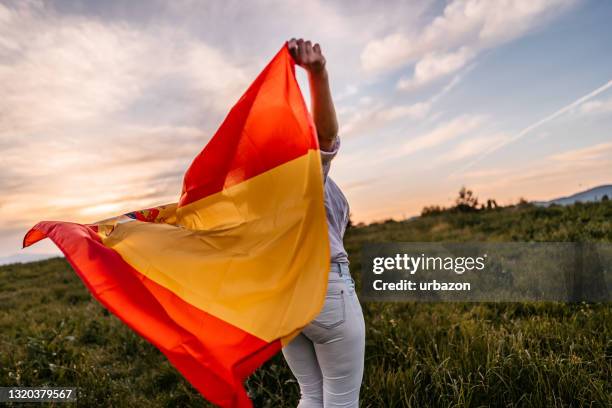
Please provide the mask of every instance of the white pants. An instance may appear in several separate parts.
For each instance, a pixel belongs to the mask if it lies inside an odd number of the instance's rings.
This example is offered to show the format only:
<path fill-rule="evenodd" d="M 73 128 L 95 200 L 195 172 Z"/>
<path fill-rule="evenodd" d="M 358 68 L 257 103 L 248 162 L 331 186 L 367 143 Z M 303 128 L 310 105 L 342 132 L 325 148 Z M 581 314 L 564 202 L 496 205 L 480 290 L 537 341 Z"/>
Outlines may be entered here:
<path fill-rule="evenodd" d="M 300 387 L 301 397 L 298 408 L 342 407 L 346 408 L 359 407 L 359 393 L 363 375 L 365 344 L 365 325 L 361 306 L 355 292 L 354 282 L 350 276 L 348 264 L 332 263 L 329 278 L 327 294 L 322 311 L 298 336 L 282 349 L 283 354 Z"/>

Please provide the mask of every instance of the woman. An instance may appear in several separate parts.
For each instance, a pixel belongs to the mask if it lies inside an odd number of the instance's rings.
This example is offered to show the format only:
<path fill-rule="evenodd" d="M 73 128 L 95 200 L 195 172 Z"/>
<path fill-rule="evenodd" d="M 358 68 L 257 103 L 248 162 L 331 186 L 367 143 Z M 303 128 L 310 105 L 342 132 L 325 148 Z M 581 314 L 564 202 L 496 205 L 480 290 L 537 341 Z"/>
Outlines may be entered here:
<path fill-rule="evenodd" d="M 331 265 L 326 299 L 320 314 L 289 344 L 283 348 L 283 354 L 300 387 L 301 396 L 298 408 L 325 407 L 359 407 L 359 394 L 363 373 L 365 342 L 365 326 L 362 311 L 355 290 L 354 282 L 350 275 L 348 264 L 348 257 L 343 245 L 343 238 L 349 215 L 349 208 L 346 199 L 339 188 L 328 175 L 331 161 L 337 153 L 340 146 L 337 119 L 331 95 L 325 63 L 319 44 L 312 45 L 310 41 L 291 39 L 288 45 L 291 53 L 297 64 L 306 69 L 308 74 L 312 104 L 312 114 L 317 131 L 323 167 L 325 199 L 331 255 Z"/>

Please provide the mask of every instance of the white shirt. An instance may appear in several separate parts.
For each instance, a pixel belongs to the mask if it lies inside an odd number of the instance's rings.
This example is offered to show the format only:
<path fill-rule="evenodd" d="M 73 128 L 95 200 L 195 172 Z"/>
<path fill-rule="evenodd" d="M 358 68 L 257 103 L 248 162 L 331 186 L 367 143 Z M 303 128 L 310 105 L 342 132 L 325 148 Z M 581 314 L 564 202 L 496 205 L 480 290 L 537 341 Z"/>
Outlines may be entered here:
<path fill-rule="evenodd" d="M 320 150 L 323 169 L 324 183 L 324 202 L 326 211 L 328 227 L 328 233 L 330 245 L 331 262 L 348 263 L 348 256 L 343 244 L 343 238 L 349 219 L 349 207 L 347 199 L 337 185 L 328 175 L 330 169 L 331 161 L 336 155 L 340 147 L 340 138 L 336 137 L 334 146 L 331 151 Z"/>

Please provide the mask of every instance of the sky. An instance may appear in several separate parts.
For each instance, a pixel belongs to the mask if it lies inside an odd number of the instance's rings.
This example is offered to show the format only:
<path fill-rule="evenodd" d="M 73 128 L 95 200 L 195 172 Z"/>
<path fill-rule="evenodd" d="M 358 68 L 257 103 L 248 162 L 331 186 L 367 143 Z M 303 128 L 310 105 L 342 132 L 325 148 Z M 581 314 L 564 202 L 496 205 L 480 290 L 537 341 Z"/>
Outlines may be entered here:
<path fill-rule="evenodd" d="M 480 199 L 494 198 L 502 205 L 520 200 L 546 200 L 612 182 L 612 6 L 612 2 L 592 0 L 303 1 L 130 1 L 0 1 L 0 263 L 59 252 L 47 241 L 21 251 L 21 240 L 25 232 L 40 220 L 59 220 L 88 223 L 134 210 L 177 201 L 184 171 L 214 133 L 232 105 L 287 39 L 300 37 L 320 43 L 325 56 L 340 124 L 341 151 L 333 161 L 331 175 L 347 195 L 354 223 L 417 216 L 425 205 L 451 205 L 462 185 L 471 188 Z M 298 69 L 298 78 L 305 97 L 309 98 L 305 73 Z"/>

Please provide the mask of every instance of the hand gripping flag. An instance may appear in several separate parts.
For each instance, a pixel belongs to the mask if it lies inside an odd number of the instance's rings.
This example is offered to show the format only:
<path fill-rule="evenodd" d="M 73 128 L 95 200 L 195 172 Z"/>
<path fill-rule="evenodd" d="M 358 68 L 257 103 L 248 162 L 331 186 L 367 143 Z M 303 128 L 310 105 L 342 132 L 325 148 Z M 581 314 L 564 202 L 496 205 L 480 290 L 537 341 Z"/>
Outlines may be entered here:
<path fill-rule="evenodd" d="M 182 192 L 178 203 L 137 211 L 93 224 L 47 221 L 39 222 L 24 236 L 24 248 L 48 236 L 57 245 L 95 298 L 130 327 L 161 350 L 190 383 L 210 401 L 224 407 L 252 406 L 242 384 L 248 375 L 277 352 L 317 315 L 324 303 L 330 256 L 324 205 L 321 161 L 315 129 L 295 78 L 295 65 L 285 44 L 232 109 L 211 140 L 194 160 L 184 176 Z"/>

